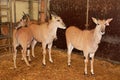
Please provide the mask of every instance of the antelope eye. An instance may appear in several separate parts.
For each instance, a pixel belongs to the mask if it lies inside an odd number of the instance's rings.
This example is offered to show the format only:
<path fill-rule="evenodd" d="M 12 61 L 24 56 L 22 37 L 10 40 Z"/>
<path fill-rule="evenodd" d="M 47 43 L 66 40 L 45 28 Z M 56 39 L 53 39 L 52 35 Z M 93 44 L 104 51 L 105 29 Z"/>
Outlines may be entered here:
<path fill-rule="evenodd" d="M 99 23 L 96 25 L 101 25 Z"/>
<path fill-rule="evenodd" d="M 56 20 L 59 22 L 61 20 Z"/>

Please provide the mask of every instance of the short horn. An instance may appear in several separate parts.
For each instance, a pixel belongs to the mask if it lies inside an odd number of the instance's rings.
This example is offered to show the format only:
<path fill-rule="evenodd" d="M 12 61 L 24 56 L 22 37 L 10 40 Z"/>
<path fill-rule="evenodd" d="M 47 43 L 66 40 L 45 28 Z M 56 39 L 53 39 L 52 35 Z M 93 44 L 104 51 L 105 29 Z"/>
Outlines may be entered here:
<path fill-rule="evenodd" d="M 51 15 L 52 14 L 56 16 L 58 16 L 55 12 L 51 11 Z"/>
<path fill-rule="evenodd" d="M 24 12 L 22 13 L 25 15 L 26 15 Z"/>

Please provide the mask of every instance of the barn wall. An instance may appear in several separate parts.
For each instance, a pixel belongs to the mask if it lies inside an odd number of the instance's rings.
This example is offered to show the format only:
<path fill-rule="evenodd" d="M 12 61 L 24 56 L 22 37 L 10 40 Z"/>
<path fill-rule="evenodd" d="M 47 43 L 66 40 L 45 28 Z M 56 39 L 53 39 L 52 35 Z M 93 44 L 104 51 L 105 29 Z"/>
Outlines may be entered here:
<path fill-rule="evenodd" d="M 21 18 L 23 14 L 23 12 L 28 13 L 28 2 L 24 2 L 16 1 L 16 19 L 18 22 Z M 14 20 L 14 8 L 12 8 L 12 12 L 13 18 Z M 13 6 L 13 5 L 12 4 L 12 6 Z"/>
<path fill-rule="evenodd" d="M 89 29 L 93 29 L 95 26 L 96 25 L 92 22 L 91 17 L 93 17 L 101 19 L 113 18 L 113 20 L 110 24 L 110 26 L 106 28 L 106 34 L 103 36 L 102 41 L 99 45 L 99 48 L 96 55 L 97 56 L 105 58 L 112 60 L 120 61 L 120 29 L 120 0 L 90 0 L 89 15 Z M 61 17 L 65 23 L 67 27 L 71 25 L 73 25 L 77 26 L 82 29 L 85 29 L 86 17 L 86 8 L 87 0 L 51 0 L 51 5 L 50 9 L 60 16 L 62 16 Z M 58 36 L 58 40 L 54 42 L 57 47 L 60 48 L 66 49 L 65 36 L 65 30 L 61 30 L 59 29 L 57 34 Z"/>

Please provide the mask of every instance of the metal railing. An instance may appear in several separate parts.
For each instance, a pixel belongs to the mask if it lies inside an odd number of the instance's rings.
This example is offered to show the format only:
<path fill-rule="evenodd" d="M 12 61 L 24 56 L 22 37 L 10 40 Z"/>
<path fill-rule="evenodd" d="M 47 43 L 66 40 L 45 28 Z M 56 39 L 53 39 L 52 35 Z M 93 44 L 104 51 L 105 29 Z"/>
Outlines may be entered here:
<path fill-rule="evenodd" d="M 8 48 L 10 53 L 12 49 L 11 46 L 12 48 L 12 2 L 11 1 L 13 0 L 0 0 L 0 31 L 2 27 L 3 28 L 7 26 L 8 30 L 7 28 L 8 34 L 7 35 L 3 34 L 1 30 L 0 33 L 0 40 L 7 39 L 7 43 L 5 44 L 0 44 L 0 49 L 4 48 Z M 5 26 L 4 25 L 3 27 L 4 23 L 8 24 Z M 5 20 L 4 21 L 4 19 L 5 19 Z M 3 30 L 3 29 L 2 28 L 2 30 Z"/>

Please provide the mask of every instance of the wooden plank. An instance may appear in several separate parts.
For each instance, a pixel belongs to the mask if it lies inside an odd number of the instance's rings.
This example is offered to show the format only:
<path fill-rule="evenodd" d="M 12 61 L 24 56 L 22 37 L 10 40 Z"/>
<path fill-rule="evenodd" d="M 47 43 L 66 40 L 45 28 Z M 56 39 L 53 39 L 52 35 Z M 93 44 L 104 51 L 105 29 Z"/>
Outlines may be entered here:
<path fill-rule="evenodd" d="M 9 38 L 11 37 L 8 35 L 0 35 L 0 39 L 4 39 Z"/>
<path fill-rule="evenodd" d="M 8 17 L 8 15 L 0 15 L 0 19 L 2 17 Z"/>
<path fill-rule="evenodd" d="M 9 5 L 4 5 L 0 4 L 1 8 L 7 8 L 8 6 Z"/>
<path fill-rule="evenodd" d="M 12 39 L 11 40 L 12 36 L 12 0 L 6 0 L 7 5 L 4 5 L 0 3 L 0 10 L 1 12 L 0 13 L 3 11 L 7 12 L 7 14 L 0 14 L 0 18 L 7 18 L 8 22 L 10 22 L 9 25 L 9 30 L 8 35 L 2 35 L 1 33 L 0 37 L 1 41 L 3 39 L 8 39 L 8 43 L 6 44 L 0 45 L 0 48 L 7 47 L 9 47 L 9 54 L 11 51 Z M 1 27 L 1 26 L 0 25 L 0 27 Z"/>
<path fill-rule="evenodd" d="M 6 11 L 4 10 L 9 10 L 8 5 L 0 5 L 0 8 L 3 12 L 3 10 Z"/>

